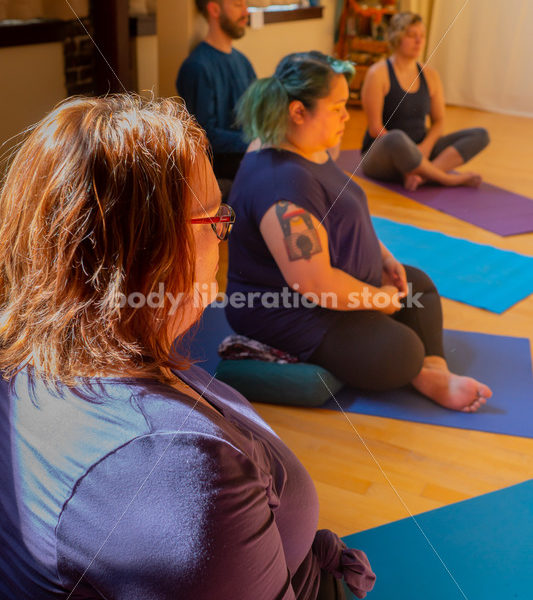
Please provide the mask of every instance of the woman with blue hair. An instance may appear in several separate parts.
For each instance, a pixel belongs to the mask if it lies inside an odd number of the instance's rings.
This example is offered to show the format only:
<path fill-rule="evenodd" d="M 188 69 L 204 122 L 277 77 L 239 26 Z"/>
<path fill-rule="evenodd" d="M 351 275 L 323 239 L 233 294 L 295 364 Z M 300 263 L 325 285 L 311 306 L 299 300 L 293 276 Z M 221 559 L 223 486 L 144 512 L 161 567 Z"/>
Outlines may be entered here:
<path fill-rule="evenodd" d="M 371 222 L 365 194 L 332 160 L 329 151 L 340 143 L 347 118 L 348 83 L 354 73 L 353 65 L 313 51 L 288 55 L 279 64 L 273 77 L 256 81 L 240 101 L 239 118 L 248 137 L 260 139 L 261 149 L 244 156 L 229 199 L 238 217 L 229 246 L 228 294 L 247 293 L 249 301 L 244 306 L 230 301 L 226 308 L 229 323 L 237 333 L 253 338 L 327 369 L 343 382 L 359 388 L 375 390 L 394 389 L 410 383 L 430 399 L 450 409 L 472 412 L 478 410 L 492 393 L 488 387 L 478 381 L 449 372 L 444 356 L 442 341 L 442 314 L 439 294 L 426 274 L 416 268 L 402 265 L 378 239 Z M 281 300 L 274 306 L 270 294 L 278 294 Z"/>

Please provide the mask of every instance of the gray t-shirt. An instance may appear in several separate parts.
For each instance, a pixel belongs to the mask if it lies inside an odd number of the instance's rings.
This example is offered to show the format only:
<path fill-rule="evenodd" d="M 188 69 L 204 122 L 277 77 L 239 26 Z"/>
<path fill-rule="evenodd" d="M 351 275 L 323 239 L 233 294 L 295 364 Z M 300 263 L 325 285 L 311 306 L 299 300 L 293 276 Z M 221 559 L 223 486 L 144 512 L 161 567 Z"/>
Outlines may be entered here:
<path fill-rule="evenodd" d="M 149 600 L 227 600 L 315 600 L 322 568 L 333 572 L 348 552 L 348 563 L 361 555 L 347 549 L 332 532 L 317 532 L 318 503 L 314 485 L 302 464 L 240 394 L 194 366 L 179 376 L 217 409 L 213 410 L 172 388 L 150 379 L 91 379 L 85 387 L 50 389 L 40 382 L 32 384 L 23 370 L 16 378 L 10 391 L 6 383 L 0 383 L 0 598 L 7 600 L 90 599 Z"/>

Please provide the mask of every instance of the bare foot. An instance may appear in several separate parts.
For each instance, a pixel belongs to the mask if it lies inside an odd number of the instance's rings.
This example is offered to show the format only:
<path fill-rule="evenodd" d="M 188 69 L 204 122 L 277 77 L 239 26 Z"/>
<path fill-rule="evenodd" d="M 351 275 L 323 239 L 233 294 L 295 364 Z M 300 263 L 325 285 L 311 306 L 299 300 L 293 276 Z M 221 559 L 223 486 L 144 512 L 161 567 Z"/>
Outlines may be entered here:
<path fill-rule="evenodd" d="M 457 375 L 448 370 L 443 360 L 433 360 L 425 360 L 422 370 L 412 381 L 413 386 L 419 391 L 437 403 L 449 409 L 465 412 L 476 412 L 492 395 L 492 391 L 488 386 L 472 378 Z"/>
<path fill-rule="evenodd" d="M 482 183 L 482 179 L 480 175 L 472 172 L 461 172 L 459 173 L 448 173 L 448 179 L 445 185 L 452 186 L 459 186 L 478 187 Z"/>
<path fill-rule="evenodd" d="M 422 177 L 414 173 L 410 173 L 405 176 L 404 181 L 404 188 L 410 191 L 414 191 L 421 185 L 426 181 Z"/>

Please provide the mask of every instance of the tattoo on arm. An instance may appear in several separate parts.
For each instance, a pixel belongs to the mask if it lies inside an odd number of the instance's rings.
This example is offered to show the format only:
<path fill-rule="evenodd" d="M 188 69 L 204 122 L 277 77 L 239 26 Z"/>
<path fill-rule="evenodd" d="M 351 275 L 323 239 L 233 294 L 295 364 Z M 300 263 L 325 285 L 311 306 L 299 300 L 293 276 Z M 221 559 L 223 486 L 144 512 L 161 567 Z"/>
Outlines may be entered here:
<path fill-rule="evenodd" d="M 318 233 L 314 227 L 310 213 L 299 207 L 289 211 L 289 202 L 285 201 L 281 201 L 276 204 L 276 214 L 281 226 L 289 259 L 292 262 L 301 259 L 309 259 L 312 255 L 320 253 L 322 250 Z"/>

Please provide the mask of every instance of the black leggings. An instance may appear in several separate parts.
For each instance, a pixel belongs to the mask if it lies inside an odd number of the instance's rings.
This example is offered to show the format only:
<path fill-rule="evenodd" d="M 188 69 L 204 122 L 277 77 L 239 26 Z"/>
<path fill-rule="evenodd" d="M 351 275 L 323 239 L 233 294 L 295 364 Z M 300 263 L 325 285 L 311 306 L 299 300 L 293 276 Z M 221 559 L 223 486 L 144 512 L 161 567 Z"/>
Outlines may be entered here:
<path fill-rule="evenodd" d="M 407 280 L 412 284 L 413 296 L 421 291 L 418 301 L 422 306 L 406 306 L 393 315 L 389 316 L 377 311 L 342 311 L 337 314 L 319 346 L 308 360 L 327 369 L 339 379 L 354 387 L 369 390 L 385 390 L 394 389 L 407 384 L 420 372 L 425 356 L 444 356 L 442 341 L 442 312 L 440 298 L 432 281 L 424 272 L 414 267 L 406 266 Z"/>
<path fill-rule="evenodd" d="M 369 177 L 385 181 L 402 181 L 404 174 L 412 171 L 420 165 L 423 157 L 418 147 L 404 131 L 395 129 L 376 139 L 364 155 L 362 162 L 362 171 Z M 453 146 L 462 157 L 463 162 L 466 162 L 483 150 L 489 144 L 489 137 L 487 131 L 482 128 L 471 128 L 455 132 L 439 138 L 436 142 L 429 158 L 432 162 L 446 147 Z"/>

